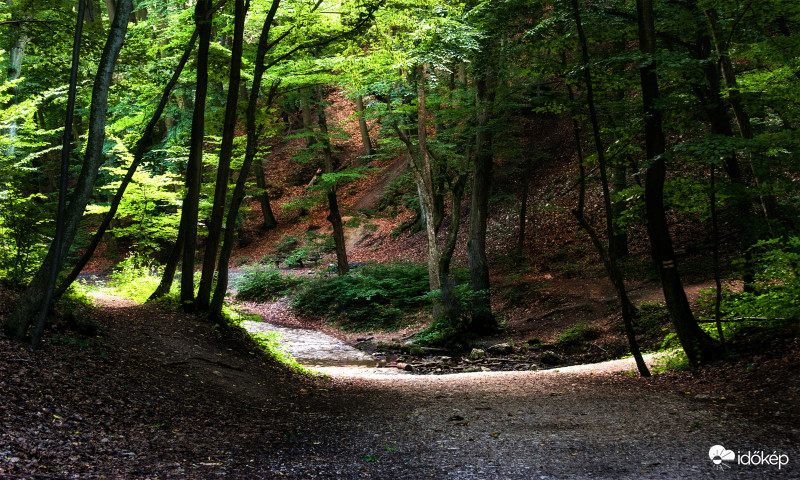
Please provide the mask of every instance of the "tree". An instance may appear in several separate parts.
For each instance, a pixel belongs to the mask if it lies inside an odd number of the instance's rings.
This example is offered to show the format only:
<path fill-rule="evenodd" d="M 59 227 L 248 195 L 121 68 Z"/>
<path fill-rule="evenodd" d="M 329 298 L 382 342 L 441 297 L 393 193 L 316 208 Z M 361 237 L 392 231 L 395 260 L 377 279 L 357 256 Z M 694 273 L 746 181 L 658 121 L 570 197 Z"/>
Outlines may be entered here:
<path fill-rule="evenodd" d="M 112 83 L 114 68 L 124 41 L 132 6 L 131 0 L 120 0 L 115 21 L 111 26 L 96 75 L 92 91 L 92 99 L 89 123 L 89 131 L 83 163 L 71 200 L 65 211 L 64 218 L 63 242 L 60 249 L 56 251 L 52 245 L 47 256 L 22 296 L 17 306 L 4 325 L 5 329 L 15 337 L 22 338 L 26 335 L 34 314 L 43 302 L 52 267 L 58 272 L 63 264 L 77 232 L 82 215 L 92 193 L 102 159 L 102 149 L 105 135 L 106 115 L 109 89 Z"/>
<path fill-rule="evenodd" d="M 708 361 L 716 355 L 716 342 L 699 327 L 689 305 L 678 270 L 671 238 L 667 224 L 663 200 L 664 184 L 666 176 L 665 143 L 662 127 L 662 113 L 658 105 L 659 94 L 658 77 L 654 56 L 656 48 L 655 19 L 652 0 L 637 0 L 637 12 L 640 48 L 646 59 L 640 66 L 640 73 L 644 114 L 645 136 L 648 164 L 645 182 L 645 203 L 648 234 L 651 246 L 651 255 L 660 276 L 666 303 L 678 336 L 690 362 L 694 365 Z"/>

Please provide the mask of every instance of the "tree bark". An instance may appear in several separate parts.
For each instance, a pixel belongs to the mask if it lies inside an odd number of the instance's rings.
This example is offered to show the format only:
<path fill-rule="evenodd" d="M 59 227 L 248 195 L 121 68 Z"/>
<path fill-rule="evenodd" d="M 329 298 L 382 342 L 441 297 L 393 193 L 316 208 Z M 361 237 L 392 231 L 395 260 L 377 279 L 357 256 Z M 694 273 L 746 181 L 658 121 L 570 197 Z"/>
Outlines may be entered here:
<path fill-rule="evenodd" d="M 339 275 L 343 275 L 349 272 L 349 264 L 347 258 L 346 247 L 341 216 L 338 205 L 336 190 L 336 185 L 329 188 L 326 194 L 329 206 L 329 214 L 327 218 L 332 225 L 337 261 L 337 271 Z M 316 97 L 318 105 L 318 124 L 320 131 L 320 137 L 316 140 L 323 145 L 324 167 L 324 173 L 331 174 L 335 171 L 333 154 L 330 142 L 326 116 L 322 85 L 317 85 L 316 90 Z"/>
<path fill-rule="evenodd" d="M 220 244 L 224 223 L 226 199 L 230 174 L 230 167 L 233 150 L 233 143 L 238 115 L 238 100 L 241 72 L 244 28 L 245 19 L 249 5 L 245 5 L 245 0 L 236 0 L 235 5 L 233 45 L 231 51 L 231 61 L 229 82 L 223 130 L 220 149 L 214 197 L 205 248 L 201 278 L 196 299 L 197 308 L 203 312 L 209 308 L 218 250 Z"/>
<path fill-rule="evenodd" d="M 492 314 L 489 294 L 490 284 L 488 262 L 486 251 L 486 238 L 489 194 L 492 178 L 493 161 L 492 140 L 492 133 L 489 123 L 493 108 L 494 98 L 493 72 L 490 66 L 485 66 L 481 75 L 474 79 L 476 106 L 476 120 L 477 126 L 469 233 L 467 243 L 467 250 L 471 284 L 473 292 L 471 330 L 484 334 L 497 328 L 497 324 Z"/>
<path fill-rule="evenodd" d="M 156 126 L 168 102 L 172 91 L 177 83 L 182 71 L 185 66 L 197 40 L 198 33 L 196 29 L 186 46 L 172 77 L 164 88 L 160 101 L 135 148 L 134 158 L 111 202 L 109 210 L 104 217 L 102 222 L 93 236 L 85 252 L 62 283 L 55 297 L 59 298 L 74 281 L 94 254 L 117 211 L 126 190 L 143 159 L 144 155 L 153 143 L 153 134 Z"/>
<path fill-rule="evenodd" d="M 212 17 L 209 13 L 212 7 L 211 0 L 198 0 L 195 10 L 195 20 L 199 35 L 197 59 L 196 88 L 191 132 L 190 149 L 186 177 L 186 186 L 187 190 L 182 207 L 181 225 L 184 230 L 184 240 L 181 274 L 181 289 L 180 298 L 184 311 L 190 312 L 194 310 L 194 283 L 193 278 L 197 239 L 200 191 L 202 179 L 202 163 L 204 140 L 205 107 L 208 87 L 208 56 L 211 38 Z"/>
<path fill-rule="evenodd" d="M 363 145 L 363 156 L 369 156 L 373 154 L 373 149 L 365 116 L 365 110 L 363 102 L 363 98 L 361 94 L 358 94 L 355 99 L 355 103 L 360 133 Z"/>
<path fill-rule="evenodd" d="M 589 65 L 590 61 L 588 46 L 582 25 L 579 0 L 572 0 L 573 11 L 579 39 L 583 64 L 583 72 L 586 89 L 587 102 L 595 147 L 598 159 L 598 167 L 600 171 L 601 183 L 606 221 L 606 233 L 609 243 L 607 253 L 594 229 L 585 218 L 583 208 L 585 204 L 584 198 L 585 192 L 585 170 L 582 154 L 579 159 L 580 180 L 581 184 L 580 191 L 579 208 L 574 213 L 580 224 L 589 235 L 606 268 L 608 274 L 613 284 L 622 308 L 622 316 L 629 345 L 640 375 L 646 377 L 650 376 L 649 369 L 644 361 L 636 339 L 633 325 L 636 317 L 636 310 L 629 299 L 622 274 L 619 270 L 617 252 L 619 248 L 616 244 L 617 238 L 615 234 L 613 205 L 612 205 L 605 153 L 605 148 L 602 142 L 598 117 L 594 100 L 593 81 Z M 579 130 L 574 128 L 576 141 L 580 143 Z M 571 87 L 568 86 L 571 100 L 573 96 Z"/>
<path fill-rule="evenodd" d="M 273 0 L 263 25 L 257 48 L 252 85 L 245 117 L 246 125 L 247 139 L 244 159 L 234 189 L 227 217 L 222 247 L 220 251 L 217 268 L 218 272 L 217 281 L 209 311 L 209 317 L 213 320 L 222 320 L 222 309 L 228 286 L 228 265 L 233 246 L 236 217 L 244 197 L 245 186 L 251 166 L 256 155 L 258 139 L 257 137 L 256 114 L 263 76 L 266 69 L 264 61 L 269 48 L 269 32 L 281 0 Z M 277 83 L 272 86 L 266 102 L 267 106 L 271 105 L 277 89 Z"/>
<path fill-rule="evenodd" d="M 678 336 L 690 362 L 693 366 L 707 361 L 716 355 L 715 341 L 698 326 L 688 302 L 676 264 L 673 246 L 666 219 L 663 202 L 663 195 L 666 172 L 664 154 L 666 150 L 662 126 L 662 113 L 656 105 L 659 97 L 658 79 L 653 55 L 655 51 L 655 25 L 653 9 L 653 0 L 637 0 L 637 9 L 640 49 L 643 54 L 650 57 L 650 61 L 640 68 L 644 114 L 646 151 L 650 165 L 647 169 L 645 184 L 645 204 L 648 234 L 650 241 L 652 258 L 660 276 L 666 303 Z"/>
<path fill-rule="evenodd" d="M 53 265 L 58 265 L 57 271 L 63 263 L 71 247 L 83 213 L 91 195 L 103 158 L 102 150 L 105 137 L 106 114 L 109 91 L 117 58 L 124 42 L 132 6 L 131 0 L 120 0 L 117 16 L 109 31 L 95 78 L 90 109 L 89 133 L 82 167 L 73 192 L 72 198 L 65 212 L 65 221 L 62 247 L 56 251 L 52 245 L 44 261 L 26 289 L 14 311 L 3 326 L 16 338 L 24 337 L 37 310 L 41 307 Z M 53 255 L 59 257 L 53 260 Z"/>
<path fill-rule="evenodd" d="M 530 183 L 530 171 L 532 168 L 530 164 L 531 160 L 527 158 L 527 161 L 523 168 L 522 175 L 523 176 L 522 181 L 523 182 L 521 195 L 518 236 L 516 250 L 516 255 L 519 260 L 524 259 L 524 249 L 528 210 L 528 203 Z"/>
<path fill-rule="evenodd" d="M 260 191 L 258 197 L 261 207 L 263 220 L 261 228 L 266 231 L 277 227 L 277 221 L 271 207 L 269 194 L 267 190 L 266 177 L 265 179 L 263 160 L 261 158 L 256 159 L 255 172 L 256 183 L 258 188 Z"/>

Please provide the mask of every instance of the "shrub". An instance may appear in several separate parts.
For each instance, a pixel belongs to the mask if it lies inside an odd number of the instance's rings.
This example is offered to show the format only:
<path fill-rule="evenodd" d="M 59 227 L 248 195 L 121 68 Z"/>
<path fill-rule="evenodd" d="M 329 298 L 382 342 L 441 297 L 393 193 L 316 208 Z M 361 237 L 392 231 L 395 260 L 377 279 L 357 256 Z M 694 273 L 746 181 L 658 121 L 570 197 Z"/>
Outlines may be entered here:
<path fill-rule="evenodd" d="M 574 352 L 582 350 L 589 341 L 599 338 L 602 332 L 599 328 L 584 324 L 578 324 L 568 330 L 558 337 L 555 343 L 559 347 L 568 352 Z"/>
<path fill-rule="evenodd" d="M 259 265 L 245 268 L 242 276 L 234 282 L 237 293 L 237 298 L 264 302 L 272 301 L 288 294 L 303 281 L 299 278 L 283 274 L 278 270 L 271 266 Z"/>
<path fill-rule="evenodd" d="M 367 263 L 354 269 L 346 275 L 317 279 L 308 282 L 294 300 L 293 307 L 300 312 L 315 315 L 326 315 L 332 320 L 338 321 L 343 329 L 353 331 L 360 331 L 372 329 L 396 329 L 400 327 L 404 313 L 425 303 L 421 297 L 429 290 L 427 270 L 424 266 L 408 263 L 387 264 Z"/>

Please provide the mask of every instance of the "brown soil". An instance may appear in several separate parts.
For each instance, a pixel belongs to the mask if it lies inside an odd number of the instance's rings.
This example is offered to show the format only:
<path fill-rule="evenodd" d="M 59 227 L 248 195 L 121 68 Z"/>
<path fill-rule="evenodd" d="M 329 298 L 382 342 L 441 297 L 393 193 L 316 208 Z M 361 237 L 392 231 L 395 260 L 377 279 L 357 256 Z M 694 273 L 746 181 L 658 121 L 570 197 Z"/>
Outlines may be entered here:
<path fill-rule="evenodd" d="M 410 478 L 730 478 L 798 478 L 798 376 L 800 365 L 797 342 L 781 346 L 786 355 L 762 355 L 746 365 L 711 366 L 694 378 L 686 374 L 664 374 L 650 379 L 592 370 L 493 373 L 375 379 L 314 379 L 293 374 L 256 352 L 244 336 L 235 331 L 224 335 L 194 318 L 107 297 L 95 314 L 101 333 L 92 339 L 61 328 L 50 332 L 42 348 L 34 353 L 6 339 L 0 339 L 0 478 L 183 478 Z M 788 467 L 739 466 L 718 475 L 707 450 L 718 443 L 736 451 L 759 450 L 789 454 Z"/>

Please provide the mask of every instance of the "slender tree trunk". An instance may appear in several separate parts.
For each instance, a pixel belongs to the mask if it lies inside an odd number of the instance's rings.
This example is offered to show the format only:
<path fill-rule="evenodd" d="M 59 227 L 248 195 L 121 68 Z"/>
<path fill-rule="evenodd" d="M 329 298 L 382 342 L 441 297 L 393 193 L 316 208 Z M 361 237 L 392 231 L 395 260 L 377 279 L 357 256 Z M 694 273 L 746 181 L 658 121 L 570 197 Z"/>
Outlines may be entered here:
<path fill-rule="evenodd" d="M 753 139 L 754 137 L 749 115 L 745 110 L 744 105 L 730 57 L 726 45 L 721 42 L 718 21 L 718 13 L 714 10 L 705 10 L 704 14 L 707 20 L 718 59 L 719 65 L 728 95 L 727 99 L 733 111 L 735 120 L 743 139 Z M 763 195 L 763 191 L 758 193 L 764 215 L 768 219 L 779 219 L 777 203 L 773 195 Z M 753 172 L 757 187 L 764 185 L 766 180 L 758 171 L 751 160 L 750 164 Z"/>
<path fill-rule="evenodd" d="M 53 265 L 57 265 L 59 270 L 72 246 L 81 218 L 92 192 L 103 158 L 102 149 L 105 138 L 106 113 L 109 91 L 117 58 L 124 42 L 132 6 L 131 0 L 120 0 L 117 16 L 109 31 L 95 79 L 92 94 L 89 131 L 83 164 L 69 204 L 66 208 L 63 241 L 60 249 L 55 250 L 52 245 L 44 261 L 27 288 L 15 309 L 5 323 L 5 327 L 14 337 L 24 338 L 35 314 L 42 305 Z M 53 255 L 59 257 L 53 260 Z"/>
<path fill-rule="evenodd" d="M 333 235 L 335 246 L 337 261 L 337 271 L 339 275 L 344 275 L 349 271 L 343 227 L 341 216 L 338 204 L 335 186 L 331 186 L 326 194 L 329 206 L 329 214 L 327 218 L 333 228 Z M 316 140 L 323 144 L 324 166 L 324 173 L 330 174 L 335 172 L 333 153 L 330 143 L 323 93 L 323 85 L 317 85 L 316 90 L 316 97 L 318 105 L 318 123 L 320 131 L 320 138 Z"/>
<path fill-rule="evenodd" d="M 311 100 L 312 94 L 310 90 L 303 92 L 301 99 L 301 115 L 304 128 L 306 132 L 306 147 L 309 148 L 313 146 L 315 142 L 313 123 L 313 118 L 311 106 Z"/>
<path fill-rule="evenodd" d="M 627 188 L 627 169 L 624 159 L 612 167 L 610 191 L 612 197 L 616 197 L 619 193 Z M 613 255 L 617 258 L 624 258 L 629 254 L 628 237 L 628 233 L 624 227 L 620 227 L 615 222 L 613 225 L 614 247 L 615 251 Z M 626 207 L 624 200 L 614 200 L 611 205 L 611 216 L 614 221 L 620 218 Z"/>
<path fill-rule="evenodd" d="M 195 309 L 194 284 L 193 278 L 195 258 L 197 246 L 197 232 L 199 212 L 199 201 L 201 184 L 202 180 L 205 109 L 208 85 L 208 55 L 211 38 L 211 17 L 210 12 L 212 5 L 211 0 L 198 0 L 195 10 L 195 20 L 199 35 L 199 40 L 197 58 L 197 79 L 191 132 L 190 149 L 186 177 L 186 185 L 187 191 L 183 202 L 181 224 L 184 230 L 184 236 L 180 298 L 184 311 L 190 312 Z"/>
<path fill-rule="evenodd" d="M 358 94 L 355 99 L 356 109 L 360 133 L 363 145 L 363 156 L 369 156 L 373 154 L 373 148 L 365 116 L 365 110 L 363 102 L 363 98 L 361 94 Z"/>
<path fill-rule="evenodd" d="M 651 245 L 651 255 L 660 276 L 666 303 L 678 336 L 692 366 L 710 360 L 715 354 L 715 342 L 698 326 L 688 302 L 677 267 L 671 237 L 668 229 L 663 202 L 663 195 L 666 172 L 666 167 L 663 155 L 666 149 L 662 126 L 662 114 L 657 105 L 659 95 L 658 80 L 655 63 L 652 59 L 655 49 L 655 26 L 653 10 L 653 0 L 637 0 L 637 12 L 639 32 L 640 48 L 643 54 L 651 58 L 640 70 L 645 121 L 645 136 L 647 156 L 651 164 L 647 170 L 645 184 L 645 204 L 648 233 Z"/>
<path fill-rule="evenodd" d="M 263 221 L 261 228 L 266 231 L 277 227 L 277 221 L 271 207 L 269 194 L 267 188 L 266 179 L 264 173 L 264 166 L 261 158 L 256 159 L 255 172 L 256 183 L 258 188 L 260 191 L 258 198 L 261 206 Z"/>
<path fill-rule="evenodd" d="M 266 69 L 264 61 L 266 54 L 269 49 L 269 32 L 281 0 L 273 0 L 263 25 L 257 47 L 255 67 L 245 120 L 246 122 L 247 140 L 244 159 L 234 188 L 226 222 L 222 247 L 220 251 L 217 268 L 218 272 L 217 281 L 209 311 L 209 318 L 216 320 L 220 320 L 222 316 L 221 312 L 228 286 L 228 265 L 234 241 L 235 224 L 239 209 L 244 198 L 244 190 L 251 166 L 256 155 L 258 139 L 257 135 L 256 114 L 263 76 Z M 277 83 L 272 85 L 266 104 L 271 105 L 277 89 Z"/>
<path fill-rule="evenodd" d="M 522 183 L 523 181 L 520 206 L 519 223 L 518 235 L 516 251 L 516 255 L 519 260 L 524 259 L 524 249 L 528 209 L 528 203 L 530 183 L 531 168 L 530 164 L 531 160 L 527 159 L 526 165 L 524 167 L 522 173 Z"/>
<path fill-rule="evenodd" d="M 113 23 L 116 13 L 116 4 L 115 0 L 105 0 L 106 9 L 108 18 L 110 23 Z"/>
<path fill-rule="evenodd" d="M 492 177 L 493 162 L 492 133 L 489 123 L 494 103 L 494 81 L 490 66 L 486 66 L 481 75 L 474 79 L 476 106 L 476 118 L 477 128 L 469 232 L 467 243 L 467 250 L 471 284 L 473 293 L 471 330 L 482 333 L 496 329 L 497 325 L 492 314 L 489 294 L 490 284 L 488 262 L 486 252 L 486 237 L 489 195 Z"/>
<path fill-rule="evenodd" d="M 613 211 L 605 155 L 605 148 L 602 142 L 598 117 L 594 100 L 592 75 L 589 66 L 590 60 L 587 42 L 582 25 L 579 0 L 571 0 L 582 54 L 584 79 L 586 86 L 587 102 L 592 126 L 593 138 L 598 159 L 606 220 L 606 232 L 609 244 L 607 253 L 594 229 L 585 218 L 583 210 L 585 203 L 583 197 L 585 193 L 585 174 L 583 158 L 579 158 L 580 178 L 581 183 L 580 192 L 579 209 L 574 213 L 582 227 L 586 230 L 603 261 L 621 304 L 623 321 L 630 348 L 641 376 L 650 376 L 649 369 L 644 361 L 636 339 L 633 325 L 636 317 L 636 311 L 629 299 L 622 275 L 618 267 L 618 260 Z M 580 142 L 579 132 L 575 129 L 576 141 Z M 571 87 L 568 87 L 571 100 L 573 96 Z"/>
<path fill-rule="evenodd" d="M 54 298 L 59 298 L 74 281 L 94 254 L 117 211 L 126 190 L 143 159 L 144 155 L 153 143 L 153 134 L 157 123 L 167 104 L 171 93 L 177 83 L 181 73 L 187 62 L 197 38 L 197 30 L 195 30 L 186 47 L 172 77 L 164 88 L 160 101 L 135 148 L 134 158 L 111 202 L 109 210 L 104 217 L 102 222 L 93 236 L 85 252 L 60 286 Z"/>
<path fill-rule="evenodd" d="M 427 117 L 425 84 L 426 80 L 426 67 L 422 64 L 419 68 L 420 73 L 418 81 L 417 93 L 418 99 L 418 126 L 417 130 L 418 142 L 418 155 L 412 157 L 412 168 L 416 177 L 421 209 L 426 232 L 428 261 L 429 283 L 431 290 L 439 290 L 441 287 L 439 275 L 439 260 L 441 256 L 441 251 L 438 245 L 437 238 L 438 227 L 434 213 L 435 194 L 432 171 L 427 145 L 427 128 L 426 121 Z"/>
<path fill-rule="evenodd" d="M 201 278 L 196 299 L 197 308 L 204 312 L 209 309 L 218 249 L 220 244 L 224 223 L 226 199 L 230 174 L 230 167 L 233 150 L 233 143 L 238 115 L 238 100 L 241 71 L 244 28 L 245 19 L 249 5 L 245 5 L 245 0 L 236 0 L 234 21 L 235 25 L 231 57 L 230 74 L 222 139 L 220 149 L 214 197 L 205 248 Z"/>
<path fill-rule="evenodd" d="M 56 222 L 56 228 L 52 248 L 56 252 L 60 251 L 64 240 L 64 232 L 66 201 L 70 158 L 70 140 L 68 136 L 64 135 L 62 147 L 62 152 L 59 187 L 59 197 Z M 74 37 L 70 78 L 65 123 L 65 133 L 72 123 L 76 96 L 83 19 L 85 11 L 85 0 L 80 0 L 78 6 L 78 17 Z M 31 343 L 31 349 L 36 350 L 39 345 L 54 292 L 58 274 L 61 267 L 58 255 L 53 255 L 44 300 L 41 306 L 36 326 Z"/>

